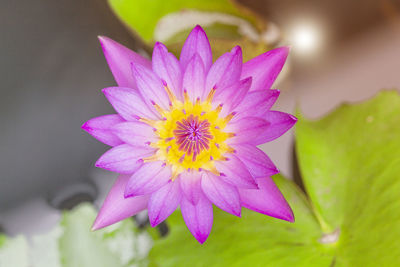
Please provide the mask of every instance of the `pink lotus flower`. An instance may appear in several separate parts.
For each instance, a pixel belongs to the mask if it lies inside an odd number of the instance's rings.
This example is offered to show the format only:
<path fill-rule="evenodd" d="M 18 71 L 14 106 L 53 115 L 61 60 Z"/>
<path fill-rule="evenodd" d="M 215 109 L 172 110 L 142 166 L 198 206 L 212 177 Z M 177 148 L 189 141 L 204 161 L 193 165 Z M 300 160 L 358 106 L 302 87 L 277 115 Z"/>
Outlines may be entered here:
<path fill-rule="evenodd" d="M 106 37 L 99 37 L 106 59 L 119 87 L 103 88 L 105 95 L 118 114 L 106 115 L 89 120 L 81 127 L 100 141 L 112 147 L 95 163 L 98 167 L 121 174 L 109 193 L 93 225 L 93 229 L 99 229 L 134 215 L 147 208 L 150 222 L 153 227 L 162 222 L 179 206 L 186 224 L 193 236 L 201 243 L 208 239 L 213 221 L 213 204 L 232 215 L 240 216 L 242 207 L 290 222 L 294 221 L 292 210 L 270 177 L 279 172 L 269 158 L 256 146 L 278 138 L 295 124 L 296 118 L 291 115 L 270 109 L 279 96 L 279 91 L 270 88 L 283 66 L 288 54 L 288 47 L 276 48 L 242 64 L 242 49 L 238 46 L 224 54 L 213 63 L 211 49 L 207 36 L 201 27 L 197 26 L 192 31 L 183 46 L 179 61 L 162 43 L 156 43 L 153 51 L 152 62 Z"/>

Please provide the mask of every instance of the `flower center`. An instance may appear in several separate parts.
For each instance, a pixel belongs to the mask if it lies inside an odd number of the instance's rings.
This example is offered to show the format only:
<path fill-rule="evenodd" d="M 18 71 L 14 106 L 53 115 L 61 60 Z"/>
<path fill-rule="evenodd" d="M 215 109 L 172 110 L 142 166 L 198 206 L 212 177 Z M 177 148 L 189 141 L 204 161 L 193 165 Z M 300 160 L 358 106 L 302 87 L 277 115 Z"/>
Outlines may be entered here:
<path fill-rule="evenodd" d="M 192 155 L 192 160 L 195 161 L 198 154 L 203 150 L 209 150 L 209 140 L 213 138 L 209 129 L 211 124 L 206 120 L 199 120 L 198 116 L 194 116 L 191 114 L 188 118 L 176 122 L 177 127 L 173 132 L 176 138 L 176 143 L 179 147 L 177 148 L 181 151 L 185 151 L 186 155 Z"/>
<path fill-rule="evenodd" d="M 234 151 L 225 141 L 234 135 L 223 131 L 223 130 L 234 114 L 223 117 L 219 116 L 223 105 L 213 108 L 211 102 L 215 90 L 213 89 L 206 101 L 201 102 L 199 98 L 194 103 L 190 101 L 186 92 L 184 92 L 184 102 L 177 100 L 170 90 L 166 87 L 171 103 L 169 110 L 164 110 L 155 104 L 155 107 L 164 119 L 157 121 L 150 121 L 142 118 L 142 121 L 153 126 L 160 141 L 151 144 L 157 151 L 154 157 L 149 158 L 148 160 L 160 160 L 171 166 L 173 173 L 172 179 L 184 171 L 189 169 L 198 170 L 207 170 L 219 174 L 214 165 L 214 161 L 227 159 L 223 155 Z"/>

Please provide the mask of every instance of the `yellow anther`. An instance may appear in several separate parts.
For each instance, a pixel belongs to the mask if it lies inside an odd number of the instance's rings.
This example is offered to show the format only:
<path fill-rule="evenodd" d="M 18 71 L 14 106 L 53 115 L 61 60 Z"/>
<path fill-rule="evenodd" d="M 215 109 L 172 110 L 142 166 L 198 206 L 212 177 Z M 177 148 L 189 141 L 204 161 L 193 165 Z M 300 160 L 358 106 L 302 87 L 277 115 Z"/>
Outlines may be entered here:
<path fill-rule="evenodd" d="M 209 170 L 210 172 L 218 176 L 220 176 L 220 172 L 217 170 L 215 166 L 212 166 Z"/>
<path fill-rule="evenodd" d="M 220 113 L 222 109 L 223 105 L 221 103 L 220 106 L 219 104 L 215 110 L 217 113 Z"/>
<path fill-rule="evenodd" d="M 153 104 L 153 105 L 157 111 L 160 115 L 165 116 L 166 112 L 165 110 L 161 108 L 158 104 L 154 103 Z"/>
<path fill-rule="evenodd" d="M 139 121 L 143 122 L 153 127 L 155 127 L 157 123 L 157 121 L 145 118 L 140 118 Z"/>
<path fill-rule="evenodd" d="M 143 158 L 143 162 L 150 162 L 159 160 L 159 159 L 158 155 L 155 154 L 149 157 Z"/>
<path fill-rule="evenodd" d="M 229 146 L 227 146 L 227 152 L 230 153 L 234 153 L 237 151 L 235 149 Z"/>
<path fill-rule="evenodd" d="M 185 102 L 189 102 L 190 100 L 189 96 L 186 90 L 184 90 L 184 94 L 183 92 L 184 96 L 184 98 Z"/>
<path fill-rule="evenodd" d="M 236 112 L 233 112 L 231 113 L 224 118 L 225 123 L 228 123 L 236 114 Z"/>
<path fill-rule="evenodd" d="M 176 103 L 177 100 L 175 95 L 174 94 L 170 89 L 167 84 L 166 86 L 165 84 L 164 88 L 166 91 L 171 102 L 172 103 Z"/>
<path fill-rule="evenodd" d="M 227 137 L 230 138 L 234 137 L 237 135 L 234 133 L 227 133 Z"/>
<path fill-rule="evenodd" d="M 207 100 L 206 101 L 210 103 L 211 103 L 215 94 L 216 90 L 215 88 L 212 88 L 207 97 Z"/>

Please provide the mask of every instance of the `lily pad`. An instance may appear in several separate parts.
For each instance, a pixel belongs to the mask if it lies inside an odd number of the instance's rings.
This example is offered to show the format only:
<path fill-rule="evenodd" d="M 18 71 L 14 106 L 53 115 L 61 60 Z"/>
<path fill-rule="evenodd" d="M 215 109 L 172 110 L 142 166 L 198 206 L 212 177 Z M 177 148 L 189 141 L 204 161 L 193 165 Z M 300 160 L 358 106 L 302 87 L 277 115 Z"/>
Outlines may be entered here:
<path fill-rule="evenodd" d="M 319 225 L 304 194 L 298 189 L 296 185 L 279 175 L 275 175 L 274 180 L 285 196 L 293 209 L 296 219 L 296 223 L 292 224 L 244 209 L 241 219 L 214 208 L 214 225 L 210 236 L 204 245 L 200 245 L 189 233 L 179 212 L 175 212 L 168 222 L 170 226 L 170 233 L 166 238 L 157 240 L 150 254 L 151 263 L 155 266 L 266 266 L 329 266 L 333 259 L 334 245 L 325 246 L 318 241 L 323 234 Z"/>
<path fill-rule="evenodd" d="M 341 230 L 341 245 L 337 254 L 338 262 L 342 261 L 350 266 L 366 266 L 378 263 L 383 266 L 400 266 L 400 260 L 400 110 L 400 97 L 397 91 L 384 91 L 372 99 L 363 103 L 354 105 L 347 104 L 343 105 L 331 114 L 318 121 L 309 121 L 301 118 L 296 129 L 297 154 L 305 188 L 327 232 L 337 229 Z"/>
<path fill-rule="evenodd" d="M 115 267 L 132 266 L 145 266 L 145 258 L 147 255 L 147 251 L 150 246 L 149 238 L 137 232 L 132 220 L 126 220 L 105 229 L 94 232 L 89 231 L 96 215 L 95 209 L 91 205 L 85 204 L 71 211 L 65 212 L 61 224 L 63 228 L 63 233 L 59 240 L 59 246 L 61 257 L 62 266 L 67 267 L 75 267 L 80 266 L 84 267 L 93 266 Z"/>
<path fill-rule="evenodd" d="M 136 37 L 140 37 L 143 41 L 144 47 L 151 54 L 153 42 L 158 41 L 163 42 L 171 52 L 178 56 L 184 42 L 190 31 L 196 24 L 200 24 L 205 30 L 212 45 L 214 60 L 236 45 L 240 45 L 244 47 L 243 56 L 245 61 L 275 47 L 280 40 L 279 30 L 274 26 L 270 26 L 264 19 L 245 7 L 240 5 L 236 1 L 228 0 L 174 0 L 170 1 L 158 0 L 145 1 L 135 0 L 108 0 L 111 7 L 114 12 L 127 27 L 134 32 Z"/>
<path fill-rule="evenodd" d="M 155 266 L 343 266 L 400 266 L 400 106 L 400 95 L 394 91 L 385 91 L 369 101 L 353 105 L 345 104 L 321 120 L 313 121 L 300 118 L 296 130 L 296 148 L 304 184 L 309 197 L 305 196 L 293 183 L 279 176 L 273 178 L 294 210 L 296 222 L 291 224 L 248 211 L 243 212 L 243 218 L 239 219 L 216 209 L 213 229 L 207 242 L 203 245 L 198 244 L 191 236 L 178 212 L 169 220 L 170 232 L 166 238 L 157 240 L 150 254 L 151 263 Z"/>
<path fill-rule="evenodd" d="M 173 0 L 169 1 L 159 0 L 144 1 L 138 0 L 109 0 L 110 6 L 120 19 L 128 26 L 139 34 L 139 36 L 147 42 L 154 40 L 154 32 L 157 24 L 161 18 L 169 14 L 189 10 L 193 10 L 215 12 L 219 12 L 236 16 L 250 21 L 254 26 L 263 27 L 263 26 L 250 11 L 242 7 L 240 12 L 238 5 L 232 1 L 228 0 Z"/>

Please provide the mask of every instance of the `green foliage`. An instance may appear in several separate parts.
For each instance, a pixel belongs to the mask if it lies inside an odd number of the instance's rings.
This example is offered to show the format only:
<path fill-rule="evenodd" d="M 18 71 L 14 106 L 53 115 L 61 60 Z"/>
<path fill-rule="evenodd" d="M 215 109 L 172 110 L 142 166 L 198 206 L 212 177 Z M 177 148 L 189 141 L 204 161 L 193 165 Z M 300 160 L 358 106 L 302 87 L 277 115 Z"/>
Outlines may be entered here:
<path fill-rule="evenodd" d="M 400 266 L 400 137 L 400 96 L 396 91 L 381 92 L 377 97 L 363 103 L 354 105 L 343 105 L 331 114 L 318 121 L 311 121 L 301 118 L 296 129 L 296 148 L 304 184 L 310 200 L 291 182 L 279 176 L 273 177 L 293 208 L 296 219 L 295 223 L 291 224 L 248 211 L 243 211 L 243 218 L 239 219 L 215 209 L 215 223 L 208 241 L 203 245 L 197 244 L 186 228 L 180 214 L 176 213 L 169 221 L 171 231 L 168 238 L 157 240 L 150 254 L 152 266 L 233 266 Z"/>
<path fill-rule="evenodd" d="M 0 236 L 0 266 L 27 267 L 109 267 L 128 267 L 133 266 L 137 267 L 146 266 L 147 262 L 146 258 L 148 250 L 151 245 L 150 237 L 145 233 L 138 232 L 132 220 L 126 220 L 116 224 L 108 228 L 94 232 L 90 231 L 91 224 L 92 224 L 96 215 L 96 211 L 92 205 L 88 204 L 82 204 L 70 211 L 65 211 L 60 224 L 56 225 L 54 229 L 45 234 L 33 236 L 30 245 L 23 236 L 6 239 Z"/>
<path fill-rule="evenodd" d="M 357 105 L 344 105 L 328 116 L 318 121 L 309 121 L 301 119 L 296 128 L 297 153 L 305 187 L 316 209 L 325 223 L 327 230 L 341 228 L 341 245 L 337 253 L 338 263 L 343 262 L 352 266 L 361 266 L 374 265 L 377 261 L 383 266 L 393 266 L 400 265 L 400 204 L 400 98 L 397 92 L 393 91 L 381 92 L 377 97 Z"/>
<path fill-rule="evenodd" d="M 214 60 L 237 45 L 241 45 L 244 49 L 243 54 L 244 60 L 246 61 L 272 48 L 272 45 L 261 38 L 258 40 L 250 39 L 239 30 L 237 25 L 231 24 L 227 24 L 224 20 L 227 15 L 233 16 L 235 22 L 239 18 L 249 23 L 250 28 L 258 35 L 267 28 L 267 23 L 248 9 L 238 5 L 237 1 L 225 0 L 173 0 L 169 1 L 159 0 L 151 0 L 147 1 L 135 0 L 108 0 L 111 7 L 116 14 L 126 26 L 136 33 L 144 42 L 147 46 L 147 50 L 151 51 L 152 47 L 154 41 L 161 41 L 156 39 L 155 34 L 156 26 L 161 25 L 160 20 L 167 15 L 176 14 L 182 14 L 188 10 L 200 12 L 207 12 L 218 16 L 221 21 L 216 21 L 209 25 L 202 25 L 206 31 L 211 43 Z M 167 45 L 169 50 L 177 56 L 179 56 L 183 43 L 190 32 L 191 28 L 181 29 L 176 33 L 168 37 L 167 40 L 161 40 Z M 167 26 L 168 29 L 174 29 L 178 24 L 173 23 Z"/>
<path fill-rule="evenodd" d="M 191 9 L 201 11 L 205 11 L 220 12 L 233 15 L 247 19 L 255 24 L 257 23 L 252 16 L 243 15 L 235 5 L 229 0 L 172 0 L 168 1 L 160 0 L 150 0 L 146 1 L 136 0 L 109 0 L 109 4 L 121 20 L 132 29 L 133 29 L 147 42 L 153 40 L 153 34 L 158 21 L 164 16 L 168 14 L 182 11 L 187 9 Z"/>
<path fill-rule="evenodd" d="M 156 241 L 150 255 L 153 266 L 188 266 L 189 262 L 191 267 L 204 266 L 266 266 L 267 262 L 271 266 L 328 266 L 333 257 L 331 247 L 324 247 L 318 241 L 322 233 L 317 221 L 312 212 L 308 201 L 300 190 L 291 182 L 276 174 L 274 180 L 280 188 L 292 207 L 296 218 L 296 223 L 293 224 L 275 219 L 249 210 L 243 210 L 241 219 L 214 208 L 214 223 L 211 235 L 204 245 L 200 245 L 191 235 L 183 221 L 179 211 L 175 213 L 168 221 L 171 231 L 167 238 Z"/>

